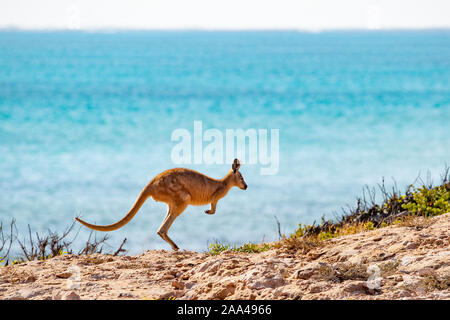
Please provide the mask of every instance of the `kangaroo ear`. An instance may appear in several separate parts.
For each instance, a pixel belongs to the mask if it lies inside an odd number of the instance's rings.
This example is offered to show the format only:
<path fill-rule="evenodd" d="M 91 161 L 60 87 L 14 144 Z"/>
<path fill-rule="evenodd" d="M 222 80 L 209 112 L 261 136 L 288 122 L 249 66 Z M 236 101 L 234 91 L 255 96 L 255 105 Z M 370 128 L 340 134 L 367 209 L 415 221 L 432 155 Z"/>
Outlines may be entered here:
<path fill-rule="evenodd" d="M 232 167 L 233 172 L 236 173 L 236 172 L 240 167 L 240 163 L 238 159 L 234 159 L 234 161 Z"/>

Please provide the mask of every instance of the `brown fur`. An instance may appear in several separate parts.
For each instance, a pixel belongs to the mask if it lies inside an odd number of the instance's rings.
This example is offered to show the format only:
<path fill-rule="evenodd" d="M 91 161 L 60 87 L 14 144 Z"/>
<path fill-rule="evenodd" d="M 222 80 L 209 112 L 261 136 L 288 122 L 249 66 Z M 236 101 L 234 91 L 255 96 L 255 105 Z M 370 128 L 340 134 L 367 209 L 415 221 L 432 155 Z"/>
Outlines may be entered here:
<path fill-rule="evenodd" d="M 164 220 L 157 233 L 167 242 L 171 245 L 174 250 L 178 250 L 177 245 L 168 237 L 167 233 L 174 220 L 185 210 L 188 205 L 202 205 L 211 204 L 211 209 L 204 212 L 208 214 L 214 214 L 216 209 L 217 202 L 227 194 L 231 187 L 235 186 L 245 190 L 247 186 L 239 170 L 240 165 L 239 161 L 235 159 L 231 170 L 221 179 L 214 179 L 191 169 L 179 168 L 170 169 L 163 172 L 154 177 L 142 191 L 131 209 L 125 217 L 119 221 L 113 224 L 104 226 L 94 225 L 86 222 L 78 218 L 74 218 L 87 227 L 99 231 L 113 231 L 127 224 L 135 215 L 146 200 L 151 197 L 156 201 L 160 201 L 168 204 L 168 211 Z"/>

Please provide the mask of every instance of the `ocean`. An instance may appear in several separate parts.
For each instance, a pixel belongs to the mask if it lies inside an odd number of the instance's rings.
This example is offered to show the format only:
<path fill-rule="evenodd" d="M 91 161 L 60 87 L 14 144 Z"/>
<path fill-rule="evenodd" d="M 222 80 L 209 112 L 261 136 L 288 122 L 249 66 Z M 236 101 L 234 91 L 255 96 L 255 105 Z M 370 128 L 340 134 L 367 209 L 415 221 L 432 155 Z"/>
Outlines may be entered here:
<path fill-rule="evenodd" d="M 235 188 L 218 203 L 216 215 L 205 215 L 208 206 L 198 207 L 190 206 L 174 223 L 168 234 L 182 249 L 205 251 L 215 241 L 239 245 L 249 242 L 278 240 L 277 219 L 284 234 L 294 233 L 299 223 L 320 222 L 322 216 L 332 218 L 342 213 L 341 209 L 353 205 L 365 186 L 376 187 L 384 178 L 388 186 L 396 184 L 401 191 L 419 175 L 437 182 L 446 164 L 450 164 L 450 30 L 428 30 L 424 31 L 334 31 L 315 33 L 289 31 L 231 32 L 184 31 L 85 32 L 0 31 L 0 219 L 5 226 L 14 217 L 22 240 L 26 237 L 28 224 L 36 231 L 45 233 L 48 229 L 61 232 L 78 216 L 89 222 L 103 224 L 115 223 L 128 212 L 142 188 L 160 171 L 179 166 L 170 155 L 176 143 L 170 137 L 179 127 L 194 132 L 194 121 L 201 121 L 204 130 L 216 129 L 225 134 L 227 129 L 279 130 L 279 168 L 274 175 L 261 175 L 260 164 L 243 163 L 240 169 L 249 187 L 246 191 Z M 114 249 L 127 237 L 126 249 L 133 255 L 149 249 L 171 249 L 156 233 L 166 213 L 166 205 L 149 199 L 128 225 L 110 233 L 109 245 Z M 199 163 L 183 165 L 216 178 L 224 177 L 232 164 Z M 89 235 L 89 230 L 77 226 L 77 241 L 84 242 Z"/>

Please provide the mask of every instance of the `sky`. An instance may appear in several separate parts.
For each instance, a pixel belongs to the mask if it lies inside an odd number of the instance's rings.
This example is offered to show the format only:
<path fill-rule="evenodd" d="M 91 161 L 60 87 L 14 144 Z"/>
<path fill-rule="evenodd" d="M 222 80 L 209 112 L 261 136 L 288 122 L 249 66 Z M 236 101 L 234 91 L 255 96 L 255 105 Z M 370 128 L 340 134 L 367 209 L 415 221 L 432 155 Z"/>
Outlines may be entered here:
<path fill-rule="evenodd" d="M 107 29 L 191 29 L 221 30 L 266 29 L 321 30 L 328 29 L 397 29 L 450 28 L 450 0 L 444 0 L 37 0 L 0 0 L 0 28 L 37 29 L 77 29 L 84 30 Z"/>

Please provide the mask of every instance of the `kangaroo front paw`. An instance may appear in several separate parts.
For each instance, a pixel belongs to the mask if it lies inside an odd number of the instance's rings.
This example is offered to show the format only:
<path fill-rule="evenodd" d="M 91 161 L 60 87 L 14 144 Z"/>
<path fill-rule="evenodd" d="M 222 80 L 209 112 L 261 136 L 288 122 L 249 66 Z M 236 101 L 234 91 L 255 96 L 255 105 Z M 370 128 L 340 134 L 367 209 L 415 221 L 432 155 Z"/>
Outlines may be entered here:
<path fill-rule="evenodd" d="M 205 213 L 208 214 L 213 214 L 216 212 L 211 210 L 206 210 Z"/>

